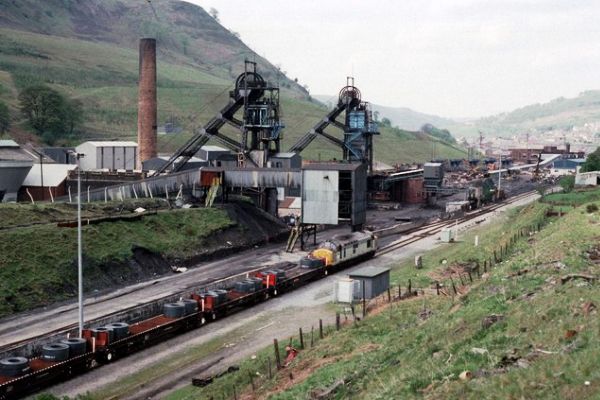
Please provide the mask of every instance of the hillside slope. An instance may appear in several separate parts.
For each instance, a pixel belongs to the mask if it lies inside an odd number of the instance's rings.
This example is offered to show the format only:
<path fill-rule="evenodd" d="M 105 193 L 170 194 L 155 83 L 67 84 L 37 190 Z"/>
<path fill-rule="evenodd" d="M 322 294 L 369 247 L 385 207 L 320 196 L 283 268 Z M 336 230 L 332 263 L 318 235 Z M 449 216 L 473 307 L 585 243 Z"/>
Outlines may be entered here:
<path fill-rule="evenodd" d="M 571 98 L 560 97 L 545 103 L 532 104 L 509 112 L 483 118 L 473 121 L 468 124 L 461 124 L 449 125 L 447 128 L 458 134 L 477 135 L 478 129 L 493 136 L 514 134 L 526 131 L 545 131 L 559 129 L 569 129 L 575 126 L 581 126 L 591 123 L 597 124 L 600 119 L 600 90 L 591 90 L 580 93 L 577 97 Z"/>
<path fill-rule="evenodd" d="M 504 221 L 488 225 L 461 237 L 459 242 L 423 254 L 423 268 L 416 270 L 412 260 L 393 267 L 391 280 L 393 302 L 389 302 L 387 293 L 371 302 L 369 316 L 353 323 L 351 314 L 340 331 L 328 330 L 325 338 L 302 349 L 298 339 L 292 342 L 301 351 L 290 365 L 269 377 L 262 363 L 274 353 L 271 345 L 240 364 L 239 372 L 222 376 L 204 388 L 189 386 L 170 395 L 169 400 L 229 396 L 236 387 L 238 398 L 293 400 L 306 398 L 349 399 L 596 399 L 600 396 L 600 373 L 598 369 L 600 328 L 598 279 L 600 271 L 599 220 L 598 208 L 585 206 L 593 193 L 548 196 L 547 203 L 535 203 L 509 212 Z M 559 201 L 568 212 L 561 217 L 549 215 L 550 206 Z M 407 296 L 409 278 L 417 295 Z M 435 281 L 443 283 L 440 295 L 436 294 Z M 481 239 L 478 247 L 472 246 L 475 234 Z M 404 295 L 401 300 L 397 298 L 399 284 Z M 280 338 L 281 348 L 288 344 L 287 338 Z M 490 265 L 495 253 L 500 258 Z M 478 260 L 480 269 L 474 269 Z"/>
<path fill-rule="evenodd" d="M 75 142 L 92 139 L 132 139 L 136 137 L 138 59 L 137 46 L 140 37 L 157 37 L 159 126 L 173 119 L 183 129 L 181 134 L 159 136 L 159 152 L 170 153 L 186 141 L 194 129 L 200 127 L 225 105 L 236 76 L 242 71 L 244 59 L 257 60 L 261 74 L 269 80 L 279 83 L 282 89 L 282 113 L 286 129 L 284 133 L 284 148 L 288 147 L 323 117 L 328 110 L 311 100 L 306 90 L 283 75 L 275 66 L 256 54 L 233 33 L 223 27 L 201 8 L 185 2 L 173 0 L 153 2 L 156 15 L 146 1 L 126 0 L 50 0 L 42 2 L 30 0 L 0 2 L 0 100 L 10 105 L 14 120 L 11 135 L 21 141 L 35 139 L 18 114 L 17 96 L 20 90 L 32 84 L 44 83 L 81 101 L 85 112 L 84 126 Z M 387 163 L 425 161 L 429 158 L 433 145 L 428 136 L 401 137 L 386 128 L 376 140 L 376 158 Z M 305 157 L 325 160 L 340 156 L 340 151 L 323 141 L 316 140 L 305 152 Z M 435 152 L 443 157 L 462 157 L 464 151 L 439 141 Z M 224 131 L 232 135 L 236 134 L 230 127 Z"/>

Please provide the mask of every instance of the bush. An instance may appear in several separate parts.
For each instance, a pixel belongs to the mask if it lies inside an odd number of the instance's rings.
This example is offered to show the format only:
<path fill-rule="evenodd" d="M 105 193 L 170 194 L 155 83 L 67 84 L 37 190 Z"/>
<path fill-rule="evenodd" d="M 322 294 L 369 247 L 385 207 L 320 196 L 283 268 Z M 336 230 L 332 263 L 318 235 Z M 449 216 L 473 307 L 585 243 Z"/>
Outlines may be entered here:
<path fill-rule="evenodd" d="M 596 204 L 592 203 L 593 204 L 589 204 L 586 206 L 586 210 L 588 213 L 592 213 L 598 211 L 599 208 L 598 207 Z"/>
<path fill-rule="evenodd" d="M 565 176 L 561 178 L 560 179 L 558 183 L 562 187 L 564 192 L 567 193 L 571 192 L 574 188 L 575 184 L 575 177 L 573 176 Z"/>

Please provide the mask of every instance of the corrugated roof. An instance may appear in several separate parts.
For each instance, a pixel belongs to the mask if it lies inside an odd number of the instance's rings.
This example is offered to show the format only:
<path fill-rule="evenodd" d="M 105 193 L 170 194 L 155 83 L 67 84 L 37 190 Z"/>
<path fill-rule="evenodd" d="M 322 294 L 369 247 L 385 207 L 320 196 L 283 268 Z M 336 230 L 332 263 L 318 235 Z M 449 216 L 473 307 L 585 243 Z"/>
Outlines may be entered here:
<path fill-rule="evenodd" d="M 3 139 L 5 140 L 0 140 L 0 147 L 7 147 L 12 148 L 16 147 L 16 148 L 20 147 L 18 143 L 17 143 L 13 140 L 7 139 Z"/>
<path fill-rule="evenodd" d="M 297 153 L 289 152 L 280 152 L 282 153 L 277 153 L 272 156 L 274 158 L 291 158 L 297 155 Z"/>
<path fill-rule="evenodd" d="M 230 150 L 214 145 L 206 145 L 201 147 L 201 150 L 208 151 L 230 152 L 228 151 Z"/>
<path fill-rule="evenodd" d="M 371 278 L 377 276 L 390 271 L 390 268 L 370 266 L 368 267 L 362 268 L 353 272 L 349 273 L 349 275 L 352 279 L 354 277 L 358 277 Z"/>
<path fill-rule="evenodd" d="M 9 161 L 32 161 L 36 158 L 29 154 L 17 145 L 17 147 L 8 146 L 4 147 L 0 146 L 0 160 Z"/>
<path fill-rule="evenodd" d="M 323 170 L 344 171 L 352 171 L 363 167 L 363 164 L 359 163 L 310 163 L 303 166 L 302 169 L 307 170 Z"/>
<path fill-rule="evenodd" d="M 97 147 L 136 147 L 139 145 L 135 142 L 131 141 L 90 141 L 80 144 L 80 146 L 84 144 L 90 144 Z"/>
<path fill-rule="evenodd" d="M 63 164 L 43 164 L 40 169 L 40 164 L 34 164 L 32 168 L 29 172 L 23 183 L 23 186 L 28 186 L 41 187 L 42 173 L 43 172 L 44 187 L 55 187 L 60 185 L 67 177 L 69 171 L 76 169 L 77 165 Z"/>

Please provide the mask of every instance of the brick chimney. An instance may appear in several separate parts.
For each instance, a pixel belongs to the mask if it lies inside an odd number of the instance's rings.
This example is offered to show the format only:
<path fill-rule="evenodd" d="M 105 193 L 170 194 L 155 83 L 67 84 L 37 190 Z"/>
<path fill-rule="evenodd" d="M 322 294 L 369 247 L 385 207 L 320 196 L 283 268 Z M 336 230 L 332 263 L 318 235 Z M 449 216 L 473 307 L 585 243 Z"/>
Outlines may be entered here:
<path fill-rule="evenodd" d="M 139 49 L 139 83 L 138 106 L 138 151 L 137 168 L 142 170 L 142 162 L 157 156 L 156 144 L 157 140 L 157 101 L 156 78 L 156 40 L 152 38 L 145 38 L 140 40 Z"/>

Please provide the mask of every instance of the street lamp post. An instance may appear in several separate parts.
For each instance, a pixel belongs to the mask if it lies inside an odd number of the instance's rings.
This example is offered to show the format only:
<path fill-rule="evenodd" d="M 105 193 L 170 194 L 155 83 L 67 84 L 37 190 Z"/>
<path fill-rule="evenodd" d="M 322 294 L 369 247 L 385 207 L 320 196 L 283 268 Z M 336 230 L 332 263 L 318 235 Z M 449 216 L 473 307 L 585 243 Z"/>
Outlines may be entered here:
<path fill-rule="evenodd" d="M 78 254 L 78 283 L 79 327 L 79 334 L 81 338 L 84 327 L 83 300 L 83 277 L 82 254 L 82 234 L 81 211 L 81 174 L 80 159 L 85 155 L 81 153 L 75 153 L 77 164 L 78 175 L 77 178 L 77 218 Z"/>

